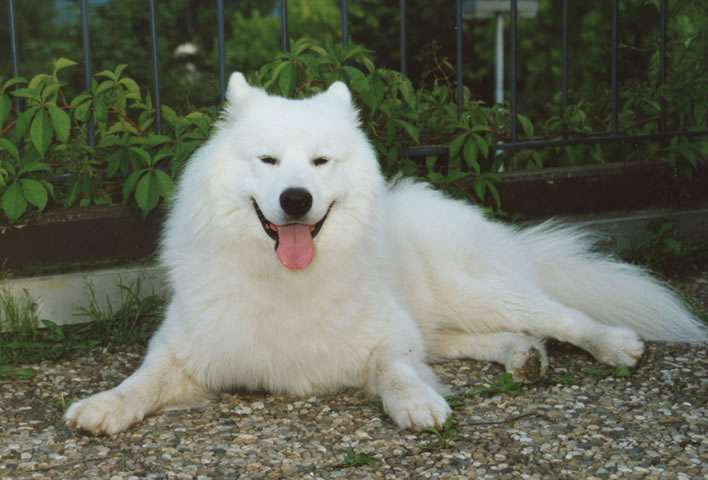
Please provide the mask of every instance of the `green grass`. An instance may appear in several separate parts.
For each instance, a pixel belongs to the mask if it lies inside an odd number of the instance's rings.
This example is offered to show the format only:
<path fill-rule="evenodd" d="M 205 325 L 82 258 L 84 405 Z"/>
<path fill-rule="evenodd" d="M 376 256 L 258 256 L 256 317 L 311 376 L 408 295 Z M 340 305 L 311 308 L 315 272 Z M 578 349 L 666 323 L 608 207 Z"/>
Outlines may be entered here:
<path fill-rule="evenodd" d="M 85 288 L 88 298 L 88 305 L 77 309 L 75 314 L 87 318 L 95 331 L 94 334 L 108 342 L 106 346 L 111 347 L 118 345 L 141 343 L 147 340 L 153 332 L 156 325 L 155 319 L 161 316 L 164 303 L 164 299 L 152 293 L 146 296 L 141 296 L 141 282 L 139 278 L 135 283 L 127 285 L 121 283 L 117 285 L 120 291 L 120 299 L 116 309 L 107 295 L 104 306 L 101 305 L 91 284 L 86 281 Z"/>
<path fill-rule="evenodd" d="M 0 378 L 23 380 L 31 378 L 27 369 L 13 368 L 19 365 L 69 357 L 96 347 L 111 349 L 118 345 L 125 345 L 143 343 L 147 341 L 161 318 L 164 301 L 153 293 L 146 296 L 141 294 L 141 281 L 128 285 L 118 284 L 121 294 L 119 303 L 116 307 L 107 299 L 103 306 L 99 302 L 91 285 L 86 283 L 87 305 L 77 309 L 77 314 L 86 318 L 89 322 L 75 325 L 60 325 L 49 320 L 39 318 L 34 301 L 26 291 L 19 295 L 4 287 L 0 287 L 0 325 L 2 329 L 0 336 Z"/>
<path fill-rule="evenodd" d="M 426 427 L 424 431 L 432 433 L 438 440 L 439 444 L 439 448 L 443 449 L 447 447 L 448 442 L 457 439 L 457 431 L 452 427 L 453 416 L 448 416 L 441 430 L 433 426 Z"/>
<path fill-rule="evenodd" d="M 348 448 L 344 455 L 343 462 L 344 466 L 360 466 L 367 465 L 373 468 L 376 464 L 376 461 L 372 457 L 367 454 L 362 452 L 358 453 L 355 453 L 352 448 Z"/>
<path fill-rule="evenodd" d="M 495 382 L 484 386 L 476 386 L 471 388 L 466 391 L 466 394 L 471 396 L 483 394 L 508 394 L 513 396 L 520 395 L 522 383 L 514 381 L 511 373 L 502 373 L 497 378 Z"/>

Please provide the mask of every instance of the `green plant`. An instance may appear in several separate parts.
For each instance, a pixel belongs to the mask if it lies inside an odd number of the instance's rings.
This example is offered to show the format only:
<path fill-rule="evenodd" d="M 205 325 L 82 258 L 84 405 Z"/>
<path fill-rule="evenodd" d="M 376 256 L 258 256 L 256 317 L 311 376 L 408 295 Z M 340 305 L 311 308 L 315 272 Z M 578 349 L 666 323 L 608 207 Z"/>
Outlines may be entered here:
<path fill-rule="evenodd" d="M 71 405 L 73 403 L 79 400 L 77 397 L 73 397 L 65 398 L 62 394 L 54 401 L 53 406 L 62 411 L 66 411 Z"/>
<path fill-rule="evenodd" d="M 373 468 L 376 464 L 376 461 L 372 457 L 365 453 L 361 452 L 355 453 L 352 448 L 348 448 L 345 453 L 343 460 L 343 464 L 347 466 L 356 466 L 367 465 Z"/>
<path fill-rule="evenodd" d="M 34 302 L 26 290 L 20 295 L 14 293 L 4 286 L 0 286 L 0 364 L 11 364 L 16 365 L 28 352 L 37 339 L 37 329 L 39 325 L 39 320 Z"/>
<path fill-rule="evenodd" d="M 69 325 L 59 325 L 47 319 L 39 320 L 35 310 L 34 303 L 27 292 L 20 296 L 14 294 L 6 288 L 0 288 L 0 325 L 3 329 L 0 338 L 0 376 L 18 379 L 30 379 L 29 370 L 15 368 L 16 365 L 50 359 L 65 358 L 98 346 L 110 348 L 118 345 L 145 342 L 155 327 L 160 318 L 164 301 L 156 295 L 140 296 L 140 281 L 130 285 L 119 285 L 121 293 L 120 306 L 116 309 L 109 303 L 104 307 L 99 304 L 91 287 L 87 286 L 89 297 L 89 306 L 80 308 L 78 313 L 86 315 L 93 321 L 88 323 Z"/>
<path fill-rule="evenodd" d="M 95 74 L 92 80 L 92 93 L 83 92 L 68 100 L 67 84 L 59 76 L 77 63 L 63 57 L 54 62 L 51 72 L 36 75 L 28 82 L 19 76 L 2 83 L 0 90 L 0 206 L 10 222 L 14 223 L 32 207 L 41 212 L 53 202 L 63 206 L 99 204 L 134 201 L 146 216 L 162 200 L 169 202 L 174 188 L 174 175 L 179 171 L 189 155 L 209 136 L 214 114 L 194 111 L 182 116 L 166 105 L 162 107 L 164 122 L 162 134 L 157 132 L 155 126 L 155 110 L 148 92 L 144 94 L 133 79 L 124 75 L 127 65 L 118 65 L 113 71 L 105 70 Z M 96 147 L 89 146 L 86 140 L 89 122 L 95 126 Z M 12 96 L 24 100 L 24 108 L 19 112 L 13 111 Z"/>
<path fill-rule="evenodd" d="M 708 263 L 708 242 L 688 241 L 681 239 L 677 233 L 678 221 L 674 219 L 658 218 L 650 221 L 647 225 L 645 234 L 640 241 L 633 242 L 631 246 L 620 253 L 621 258 L 629 262 L 644 265 L 655 271 L 665 274 L 673 274 L 694 269 L 698 266 Z"/>
<path fill-rule="evenodd" d="M 505 372 L 498 376 L 495 383 L 491 383 L 484 386 L 476 386 L 467 390 L 466 395 L 493 394 L 508 394 L 513 396 L 520 395 L 522 383 L 514 381 L 511 373 Z"/>
<path fill-rule="evenodd" d="M 0 366 L 0 378 L 6 378 L 17 381 L 24 381 L 31 380 L 36 374 L 36 370 L 31 368 L 18 368 L 5 365 Z"/>
<path fill-rule="evenodd" d="M 546 382 L 552 384 L 574 384 L 576 381 L 576 376 L 572 373 L 567 373 L 562 375 L 548 375 L 545 379 Z"/>
<path fill-rule="evenodd" d="M 152 333 L 160 316 L 165 300 L 154 293 L 145 296 L 141 295 L 141 278 L 134 283 L 126 285 L 121 283 L 117 285 L 120 291 L 119 305 L 116 310 L 108 295 L 102 305 L 97 299 L 94 288 L 89 282 L 85 282 L 85 288 L 88 298 L 88 305 L 77 308 L 76 314 L 88 318 L 96 333 L 109 347 L 146 341 Z"/>
<path fill-rule="evenodd" d="M 455 408 L 464 404 L 464 396 L 462 395 L 449 395 L 445 397 L 445 399 L 451 408 Z"/>
<path fill-rule="evenodd" d="M 452 427 L 453 416 L 448 416 L 443 425 L 442 430 L 440 430 L 434 426 L 430 426 L 425 428 L 424 430 L 433 434 L 436 436 L 439 442 L 439 447 L 442 449 L 446 448 L 449 441 L 453 441 L 457 439 L 457 431 Z"/>

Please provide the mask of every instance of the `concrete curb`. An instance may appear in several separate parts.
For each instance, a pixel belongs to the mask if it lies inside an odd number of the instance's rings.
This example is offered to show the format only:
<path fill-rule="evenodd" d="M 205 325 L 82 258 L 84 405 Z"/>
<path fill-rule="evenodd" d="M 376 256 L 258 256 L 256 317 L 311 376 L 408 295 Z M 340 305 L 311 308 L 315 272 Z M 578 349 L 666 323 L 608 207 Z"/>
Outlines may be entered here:
<path fill-rule="evenodd" d="M 109 302 L 115 311 L 122 303 L 125 292 L 119 286 L 131 286 L 134 290 L 140 280 L 140 289 L 139 294 L 141 298 L 154 294 L 165 297 L 168 295 L 163 268 L 150 265 L 139 265 L 126 267 L 31 277 L 10 279 L 0 282 L 0 286 L 5 285 L 11 294 L 18 298 L 22 298 L 26 292 L 32 300 L 32 306 L 40 320 L 46 319 L 59 324 L 69 324 L 86 322 L 90 319 L 78 314 L 80 307 L 88 307 L 90 295 L 87 284 L 92 288 L 99 306 L 105 309 Z"/>

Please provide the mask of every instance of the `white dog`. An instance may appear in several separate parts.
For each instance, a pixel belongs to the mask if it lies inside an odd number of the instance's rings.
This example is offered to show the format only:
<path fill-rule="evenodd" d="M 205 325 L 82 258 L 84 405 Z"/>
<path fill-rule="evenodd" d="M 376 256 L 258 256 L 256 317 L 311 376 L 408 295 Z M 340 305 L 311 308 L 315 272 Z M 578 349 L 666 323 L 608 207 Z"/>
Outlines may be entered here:
<path fill-rule="evenodd" d="M 477 208 L 450 199 L 423 184 L 405 180 L 386 185 L 373 150 L 359 126 L 358 114 L 346 85 L 336 82 L 325 92 L 305 100 L 286 100 L 250 86 L 239 72 L 230 76 L 227 109 L 215 135 L 192 157 L 180 182 L 162 241 L 162 258 L 174 293 L 163 324 L 152 339 L 142 366 L 119 386 L 71 405 L 65 416 L 67 423 L 92 432 L 114 434 L 162 407 L 197 404 L 221 389 L 263 390 L 302 396 L 359 387 L 382 398 L 384 409 L 402 429 L 441 425 L 451 412 L 428 361 L 464 357 L 500 363 L 519 380 L 535 380 L 548 364 L 542 339 L 551 337 L 580 346 L 605 364 L 634 366 L 643 352 L 643 339 L 700 342 L 706 339 L 706 328 L 688 313 L 669 291 L 638 268 L 589 253 L 589 241 L 580 231 L 548 224 L 520 231 L 486 219 Z"/>

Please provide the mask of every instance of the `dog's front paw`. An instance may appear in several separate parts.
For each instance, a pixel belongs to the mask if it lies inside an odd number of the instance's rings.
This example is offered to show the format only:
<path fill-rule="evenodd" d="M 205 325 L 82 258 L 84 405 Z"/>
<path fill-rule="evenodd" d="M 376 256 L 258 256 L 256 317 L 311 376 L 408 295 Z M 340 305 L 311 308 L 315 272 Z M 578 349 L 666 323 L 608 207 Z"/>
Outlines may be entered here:
<path fill-rule="evenodd" d="M 97 435 L 102 434 L 111 435 L 125 430 L 132 424 L 142 420 L 144 413 L 133 409 L 125 395 L 113 389 L 92 396 L 72 404 L 64 415 L 65 422 L 70 426 L 85 430 Z"/>
<path fill-rule="evenodd" d="M 440 427 L 451 414 L 451 408 L 444 398 L 427 385 L 422 385 L 408 389 L 384 400 L 384 409 L 397 425 L 405 429 L 411 428 L 417 430 L 432 426 Z"/>

